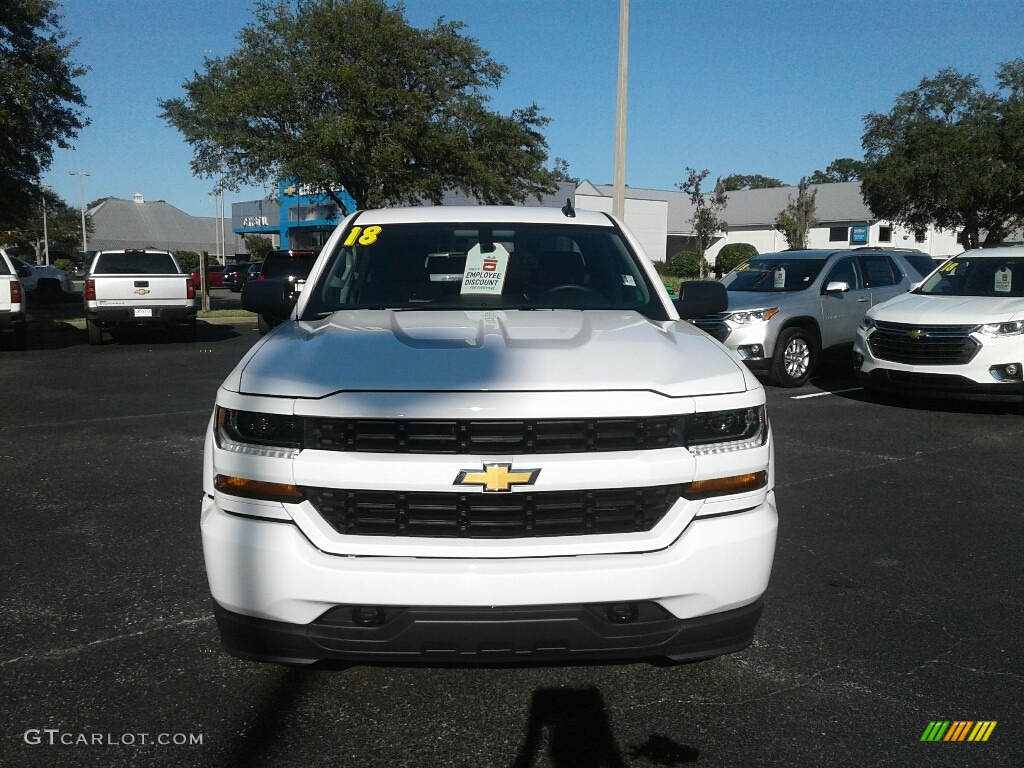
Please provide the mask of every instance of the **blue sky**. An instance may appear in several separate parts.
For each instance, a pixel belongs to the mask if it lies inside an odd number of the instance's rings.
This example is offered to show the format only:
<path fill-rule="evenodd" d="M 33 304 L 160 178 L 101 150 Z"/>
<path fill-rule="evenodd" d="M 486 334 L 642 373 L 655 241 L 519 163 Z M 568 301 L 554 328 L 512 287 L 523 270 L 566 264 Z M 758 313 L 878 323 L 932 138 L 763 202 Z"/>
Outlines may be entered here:
<path fill-rule="evenodd" d="M 889 2 L 809 0 L 630 0 L 627 185 L 670 190 L 685 177 L 685 167 L 708 168 L 713 176 L 760 173 L 792 183 L 841 156 L 861 157 L 862 118 L 871 111 L 889 111 L 897 95 L 947 66 L 977 75 L 991 88 L 997 63 L 1024 55 L 1024 4 L 1018 0 L 896 0 Z M 79 181 L 70 171 L 86 171 L 84 199 L 142 193 L 147 200 L 162 199 L 194 215 L 214 215 L 210 181 L 191 176 L 191 151 L 178 132 L 159 119 L 158 99 L 182 95 L 182 83 L 202 68 L 203 56 L 225 56 L 236 48 L 238 31 L 253 20 L 251 0 L 200 3 L 189 0 L 66 0 L 63 27 L 79 44 L 74 58 L 91 69 L 80 81 L 92 123 L 82 131 L 74 150 L 58 150 L 45 180 L 71 205 L 79 204 Z M 551 157 L 565 157 L 573 175 L 599 183 L 612 182 L 619 0 L 406 0 L 406 16 L 415 26 L 428 26 L 440 16 L 467 24 L 465 31 L 511 71 L 492 97 L 492 108 L 504 113 L 535 101 L 552 121 L 546 132 Z M 226 194 L 228 216 L 231 203 L 261 197 L 263 188 Z"/>

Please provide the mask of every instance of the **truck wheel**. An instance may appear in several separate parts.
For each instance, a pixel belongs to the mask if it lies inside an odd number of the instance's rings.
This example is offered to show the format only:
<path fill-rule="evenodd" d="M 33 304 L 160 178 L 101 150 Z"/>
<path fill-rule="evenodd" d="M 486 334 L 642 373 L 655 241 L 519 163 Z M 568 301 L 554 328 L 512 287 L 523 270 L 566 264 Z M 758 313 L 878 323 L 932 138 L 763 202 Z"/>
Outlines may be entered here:
<path fill-rule="evenodd" d="M 196 342 L 198 339 L 198 332 L 197 323 L 194 319 L 182 327 L 182 337 L 185 342 Z"/>
<path fill-rule="evenodd" d="M 782 331 L 777 339 L 771 367 L 771 379 L 777 384 L 784 387 L 793 387 L 800 386 L 808 380 L 817 361 L 818 352 L 816 339 L 810 332 L 801 328 L 789 328 Z"/>
<path fill-rule="evenodd" d="M 273 327 L 262 315 L 258 317 L 258 331 L 261 336 L 267 334 Z"/>
<path fill-rule="evenodd" d="M 86 319 L 86 327 L 89 345 L 94 346 L 102 344 L 102 330 L 99 323 L 90 319 Z"/>

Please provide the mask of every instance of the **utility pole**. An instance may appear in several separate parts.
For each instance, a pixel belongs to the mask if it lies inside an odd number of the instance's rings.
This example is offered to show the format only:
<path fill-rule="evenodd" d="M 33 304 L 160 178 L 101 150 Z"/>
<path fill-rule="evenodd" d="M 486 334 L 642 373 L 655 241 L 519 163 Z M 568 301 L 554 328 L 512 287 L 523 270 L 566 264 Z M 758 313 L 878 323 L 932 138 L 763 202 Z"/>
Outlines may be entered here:
<path fill-rule="evenodd" d="M 88 257 L 86 255 L 88 250 L 85 212 L 84 189 L 84 177 L 91 175 L 87 172 L 73 171 L 68 175 L 78 176 L 80 184 L 80 197 L 81 219 L 82 236 L 83 252 L 82 251 L 83 261 Z"/>
<path fill-rule="evenodd" d="M 50 265 L 50 261 L 48 237 L 47 210 L 47 204 L 46 193 L 49 187 L 41 184 L 43 209 L 43 227 L 44 243 L 45 263 L 46 267 Z"/>
<path fill-rule="evenodd" d="M 613 215 L 621 220 L 625 219 L 626 122 L 627 106 L 628 35 L 629 0 L 620 0 L 618 67 L 614 172 Z"/>

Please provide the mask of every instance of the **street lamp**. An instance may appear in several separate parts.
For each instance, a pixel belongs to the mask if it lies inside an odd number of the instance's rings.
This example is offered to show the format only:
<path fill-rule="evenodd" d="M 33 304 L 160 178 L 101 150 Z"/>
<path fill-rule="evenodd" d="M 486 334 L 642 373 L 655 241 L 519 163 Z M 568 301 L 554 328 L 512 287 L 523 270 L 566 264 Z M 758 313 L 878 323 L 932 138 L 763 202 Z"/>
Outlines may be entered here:
<path fill-rule="evenodd" d="M 44 243 L 45 263 L 46 267 L 50 265 L 49 245 L 48 240 L 47 209 L 47 203 L 46 192 L 49 191 L 50 187 L 46 185 L 41 185 L 43 210 L 43 225 Z"/>
<path fill-rule="evenodd" d="M 91 175 L 87 172 L 73 171 L 68 175 L 78 176 L 80 184 L 80 197 L 81 219 L 83 250 L 83 260 L 87 258 L 87 250 L 88 252 L 85 213 L 84 190 L 84 177 Z"/>

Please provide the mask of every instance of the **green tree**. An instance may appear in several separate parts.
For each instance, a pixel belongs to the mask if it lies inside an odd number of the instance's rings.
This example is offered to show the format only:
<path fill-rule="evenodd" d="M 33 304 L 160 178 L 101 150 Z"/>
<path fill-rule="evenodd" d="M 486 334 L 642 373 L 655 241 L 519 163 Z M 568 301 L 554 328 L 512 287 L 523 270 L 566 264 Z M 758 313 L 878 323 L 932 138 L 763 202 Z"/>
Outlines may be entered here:
<path fill-rule="evenodd" d="M 850 158 L 837 158 L 823 170 L 815 170 L 809 178 L 811 184 L 823 184 L 855 181 L 860 180 L 865 162 Z"/>
<path fill-rule="evenodd" d="M 694 213 L 691 222 L 693 226 L 699 270 L 698 277 L 703 277 L 707 266 L 706 253 L 713 241 L 716 233 L 728 231 L 728 224 L 720 215 L 727 205 L 728 198 L 719 178 L 716 182 L 714 192 L 709 194 L 702 192 L 702 184 L 709 175 L 709 171 L 705 169 L 699 172 L 687 166 L 687 180 L 676 184 L 677 188 L 690 195 L 690 201 L 694 208 Z"/>
<path fill-rule="evenodd" d="M 254 234 L 245 236 L 244 241 L 251 262 L 256 262 L 263 261 L 269 251 L 273 250 L 273 241 L 268 237 Z"/>
<path fill-rule="evenodd" d="M 176 261 L 183 272 L 188 272 L 199 266 L 200 256 L 197 252 L 184 250 L 180 250 L 172 252 Z"/>
<path fill-rule="evenodd" d="M 76 43 L 66 41 L 56 0 L 0 0 L 0 147 L 0 229 L 16 229 L 41 201 L 40 177 L 52 164 L 54 147 L 68 148 L 88 121 L 83 115 L 84 97 L 74 80 L 88 71 L 70 58 Z"/>
<path fill-rule="evenodd" d="M 776 188 L 787 186 L 784 182 L 778 179 L 757 174 L 749 175 L 735 174 L 731 174 L 720 179 L 720 184 L 725 192 L 752 189 Z"/>
<path fill-rule="evenodd" d="M 809 179 L 805 177 L 799 181 L 796 198 L 790 196 L 787 205 L 776 217 L 775 228 L 783 232 L 790 250 L 797 250 L 806 249 L 810 230 L 817 224 L 816 211 L 816 198 L 817 190 L 811 190 Z"/>
<path fill-rule="evenodd" d="M 732 243 L 724 246 L 719 252 L 716 257 L 715 268 L 716 273 L 720 276 L 729 272 L 742 263 L 757 255 L 758 252 L 755 246 L 747 243 Z"/>
<path fill-rule="evenodd" d="M 81 214 L 79 209 L 71 207 L 50 189 L 41 187 L 40 194 L 41 198 L 26 216 L 13 239 L 13 244 L 34 249 L 36 264 L 41 263 L 47 239 L 51 250 L 59 250 L 74 252 L 81 244 Z M 92 217 L 86 215 L 86 232 L 91 235 L 93 231 Z M 46 206 L 45 237 L 43 209 L 44 201 Z"/>
<path fill-rule="evenodd" d="M 669 262 L 667 269 L 667 273 L 672 276 L 687 279 L 693 279 L 701 277 L 702 273 L 701 266 L 701 257 L 693 252 L 685 251 L 680 252 L 673 256 Z"/>
<path fill-rule="evenodd" d="M 555 182 L 570 183 L 578 185 L 580 183 L 580 179 L 571 175 L 568 161 L 557 156 L 553 161 L 553 167 L 551 170 L 552 177 Z"/>
<path fill-rule="evenodd" d="M 440 20 L 424 31 L 409 25 L 402 6 L 391 7 L 385 0 L 279 0 L 260 0 L 254 10 L 255 22 L 241 31 L 238 49 L 227 57 L 205 59 L 203 72 L 184 84 L 185 97 L 159 101 L 163 118 L 182 133 L 194 150 L 192 168 L 198 175 L 219 179 L 220 187 L 237 190 L 240 184 L 258 185 L 289 177 L 330 196 L 342 211 L 348 212 L 336 186 L 342 184 L 360 208 L 440 200 L 446 190 L 458 189 L 486 203 L 509 203 L 555 191 L 553 173 L 545 168 L 547 145 L 541 130 L 548 122 L 535 103 L 504 116 L 488 109 L 488 90 L 498 87 L 507 71 L 470 37 L 462 35 L 463 23 Z"/>
<path fill-rule="evenodd" d="M 1000 242 L 1024 220 L 1024 58 L 999 64 L 994 92 L 984 91 L 977 77 L 950 68 L 940 71 L 935 77 L 923 79 L 917 89 L 901 94 L 888 114 L 867 114 L 862 142 L 866 153 L 861 194 L 875 215 L 917 231 L 930 227 L 958 230 L 961 243 L 969 248 Z"/>

